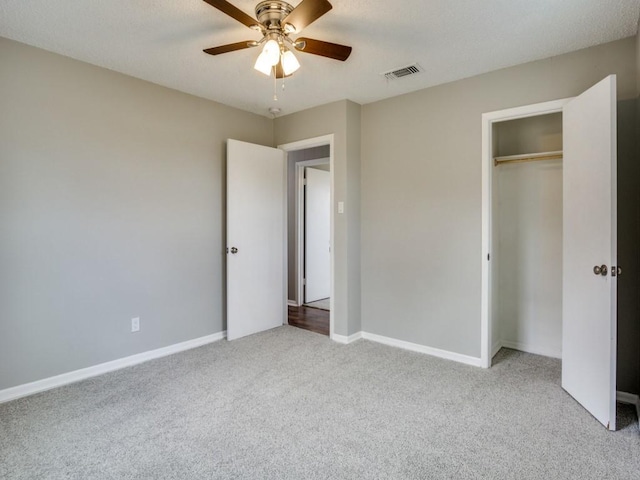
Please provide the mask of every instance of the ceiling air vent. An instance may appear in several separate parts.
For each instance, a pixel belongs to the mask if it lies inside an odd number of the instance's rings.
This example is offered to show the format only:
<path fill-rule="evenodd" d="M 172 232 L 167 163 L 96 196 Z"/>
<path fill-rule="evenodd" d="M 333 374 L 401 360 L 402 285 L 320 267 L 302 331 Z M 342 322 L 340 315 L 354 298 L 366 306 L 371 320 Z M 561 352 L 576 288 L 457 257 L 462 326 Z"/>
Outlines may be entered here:
<path fill-rule="evenodd" d="M 424 72 L 424 70 L 419 64 L 415 63 L 410 65 L 400 68 L 385 72 L 383 74 L 387 80 L 394 80 Z"/>

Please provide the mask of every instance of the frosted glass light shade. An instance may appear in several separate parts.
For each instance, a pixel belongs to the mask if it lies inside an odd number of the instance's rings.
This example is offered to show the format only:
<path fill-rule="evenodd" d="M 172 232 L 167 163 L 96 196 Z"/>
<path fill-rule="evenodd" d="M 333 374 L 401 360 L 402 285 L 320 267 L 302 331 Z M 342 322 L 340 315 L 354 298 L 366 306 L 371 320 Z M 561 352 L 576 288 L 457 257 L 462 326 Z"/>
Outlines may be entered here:
<path fill-rule="evenodd" d="M 265 54 L 269 61 L 271 66 L 276 66 L 280 59 L 280 47 L 277 41 L 270 39 L 266 43 L 263 49 L 263 54 Z"/>
<path fill-rule="evenodd" d="M 254 68 L 264 74 L 268 76 L 271 74 L 272 66 L 267 55 L 263 51 L 258 57 L 255 63 Z"/>
<path fill-rule="evenodd" d="M 282 57 L 282 63 L 283 71 L 286 76 L 290 75 L 299 69 L 300 65 L 297 59 L 291 50 L 287 50 Z"/>

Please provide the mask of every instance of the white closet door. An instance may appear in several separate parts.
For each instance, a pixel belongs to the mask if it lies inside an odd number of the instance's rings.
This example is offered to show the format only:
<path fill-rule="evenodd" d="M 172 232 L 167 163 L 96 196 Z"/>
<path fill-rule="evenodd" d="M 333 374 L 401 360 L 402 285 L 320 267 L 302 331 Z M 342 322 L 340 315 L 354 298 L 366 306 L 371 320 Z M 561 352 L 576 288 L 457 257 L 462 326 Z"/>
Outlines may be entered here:
<path fill-rule="evenodd" d="M 282 325 L 285 318 L 284 260 L 285 236 L 285 197 L 284 152 L 276 149 L 228 139 L 227 151 L 227 338 L 231 340 Z"/>
<path fill-rule="evenodd" d="M 597 419 L 609 429 L 615 430 L 616 414 L 616 279 L 615 273 L 616 257 L 616 77 L 611 75 L 567 104 L 563 112 L 564 159 L 563 166 L 563 320 L 562 386 Z"/>

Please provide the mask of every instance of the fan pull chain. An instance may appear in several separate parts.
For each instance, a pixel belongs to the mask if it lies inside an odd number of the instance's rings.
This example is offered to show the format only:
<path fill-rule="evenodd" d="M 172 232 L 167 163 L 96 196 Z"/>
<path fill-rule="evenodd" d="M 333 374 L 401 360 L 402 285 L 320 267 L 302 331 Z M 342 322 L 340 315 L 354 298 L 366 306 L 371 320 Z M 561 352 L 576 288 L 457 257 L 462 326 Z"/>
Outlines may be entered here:
<path fill-rule="evenodd" d="M 274 101 L 278 101 L 277 92 L 277 83 L 276 66 L 273 66 L 274 84 L 274 94 L 273 99 Z"/>

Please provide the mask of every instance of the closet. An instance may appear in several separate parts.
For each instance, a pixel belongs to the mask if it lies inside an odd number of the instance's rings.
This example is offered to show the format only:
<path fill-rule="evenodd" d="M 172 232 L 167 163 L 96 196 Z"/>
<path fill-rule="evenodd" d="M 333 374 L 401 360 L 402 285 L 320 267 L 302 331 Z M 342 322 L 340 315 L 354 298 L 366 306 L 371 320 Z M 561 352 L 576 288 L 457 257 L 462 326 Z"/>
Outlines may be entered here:
<path fill-rule="evenodd" d="M 617 261 L 617 126 L 616 76 L 610 75 L 575 97 L 482 113 L 482 193 L 481 338 L 481 365 L 489 369 L 494 354 L 503 346 L 562 359 L 561 386 L 608 429 L 615 430 L 616 422 L 617 276 L 621 273 Z"/>
<path fill-rule="evenodd" d="M 491 209 L 493 246 L 491 263 L 492 301 L 492 355 L 504 347 L 552 357 L 562 358 L 562 285 L 563 175 L 562 152 L 563 147 L 562 112 L 493 123 L 492 202 Z"/>

